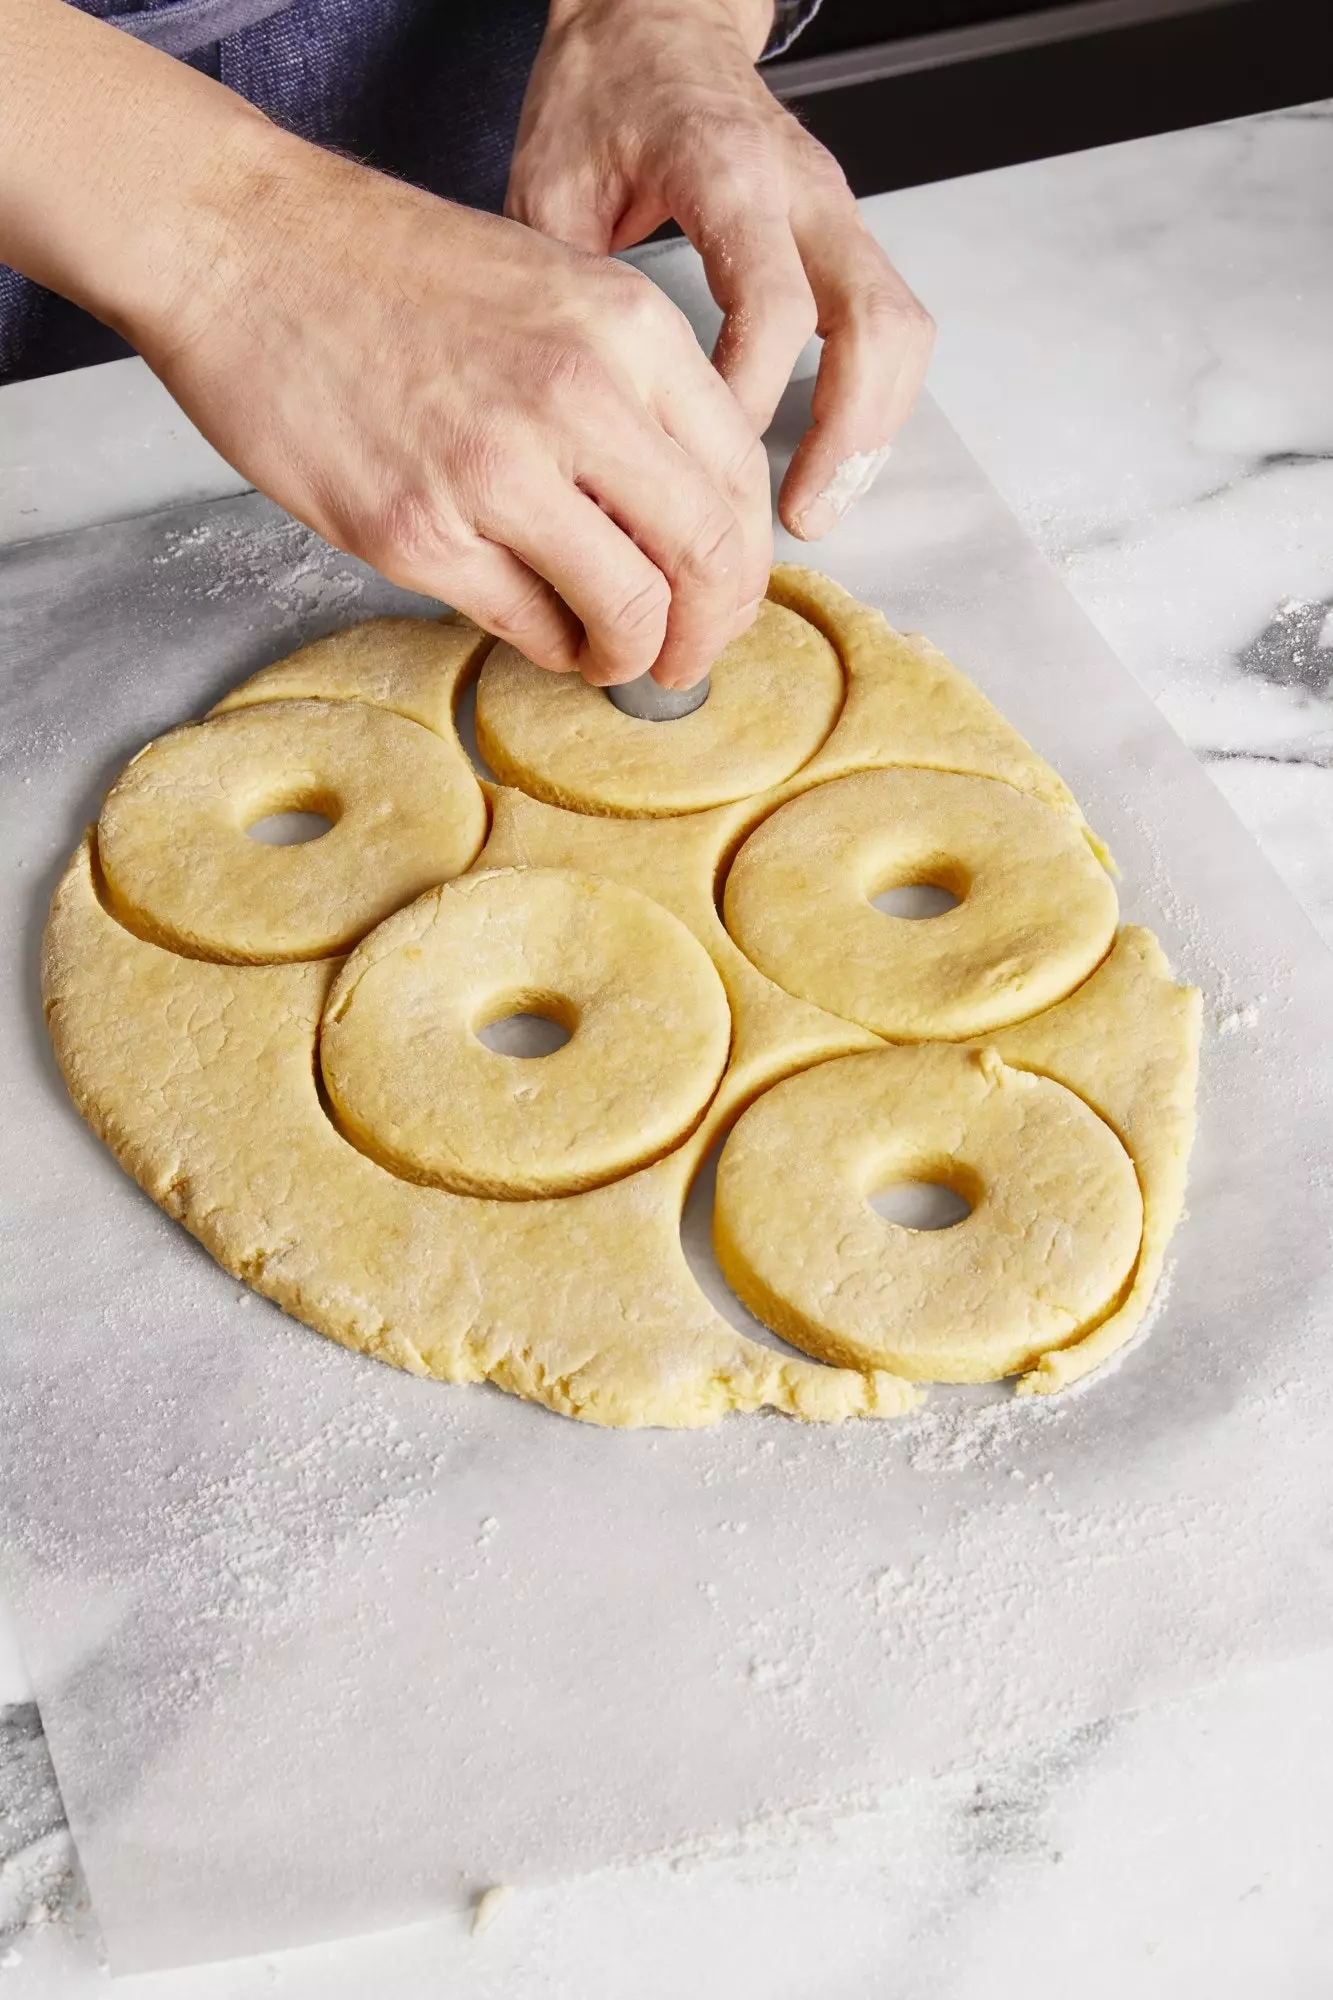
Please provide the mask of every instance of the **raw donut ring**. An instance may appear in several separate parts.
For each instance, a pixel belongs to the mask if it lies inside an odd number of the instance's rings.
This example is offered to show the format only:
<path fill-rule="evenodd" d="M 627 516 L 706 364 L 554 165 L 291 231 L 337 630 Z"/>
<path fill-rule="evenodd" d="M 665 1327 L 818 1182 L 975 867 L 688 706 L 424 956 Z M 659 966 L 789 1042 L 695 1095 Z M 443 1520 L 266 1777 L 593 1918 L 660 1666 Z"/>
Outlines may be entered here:
<path fill-rule="evenodd" d="M 726 882 L 725 915 L 728 931 L 754 964 L 786 991 L 891 1039 L 964 1039 L 1030 1016 L 1064 998 L 1094 970 L 1111 947 L 1117 920 L 1116 891 L 1076 823 L 1004 783 L 970 776 L 906 768 L 866 772 L 827 783 L 788 802 L 762 823 L 741 848 Z M 934 884 L 962 899 L 945 913 L 920 921 L 881 913 L 870 900 L 891 886 Z"/>
<path fill-rule="evenodd" d="M 881 1367 L 914 1381 L 989 1381 L 1031 1366 L 1047 1351 L 1075 1341 L 1117 1308 L 1133 1276 L 1142 1234 L 1142 1201 L 1133 1163 L 1115 1133 L 1074 1093 L 1050 1079 L 1007 1067 L 993 1049 L 967 1050 L 936 1043 L 841 1058 L 778 1083 L 742 1115 L 720 1155 L 714 1215 L 714 1243 L 721 1268 L 740 1299 L 771 1328 L 814 1356 L 844 1365 Z M 884 1220 L 868 1203 L 876 1192 L 902 1179 L 944 1183 L 972 1204 L 972 1213 L 951 1229 L 912 1230 Z"/>
<path fill-rule="evenodd" d="M 240 709 L 169 732 L 133 759 L 106 796 L 97 830 L 100 863 L 112 911 L 135 933 L 187 956 L 244 964 L 315 959 L 344 951 L 404 902 L 468 867 L 481 847 L 487 824 L 485 801 L 460 747 L 414 721 L 369 704 L 292 699 Z M 246 829 L 268 814 L 300 810 L 324 813 L 335 823 L 323 837 L 300 845 L 272 846 L 248 838 Z"/>
<path fill-rule="evenodd" d="M 639 720 L 623 714 L 596 688 L 574 675 L 552 675 L 506 644 L 494 647 L 481 672 L 475 709 L 479 750 L 499 779 L 549 803 L 596 815 L 639 817 L 688 813 L 723 804 L 778 784 L 807 762 L 823 744 L 836 721 L 845 694 L 842 670 L 832 645 L 802 617 L 766 600 L 752 628 L 729 645 L 712 667 L 710 696 L 694 713 L 666 724 Z"/>
<path fill-rule="evenodd" d="M 468 1194 L 520 1198 L 567 1194 L 599 1185 L 659 1157 L 695 1128 L 727 1063 L 732 1022 L 722 983 L 707 953 L 681 922 L 648 897 L 608 880 L 557 869 L 529 869 L 475 875 L 429 894 L 379 927 L 350 957 L 330 993 L 321 1031 L 321 1064 L 339 1127 L 363 1151 L 404 1178 Z M 542 1011 L 572 1031 L 564 1047 L 539 1060 L 496 1054 L 477 1038 L 478 1030 L 514 1012 Z"/>

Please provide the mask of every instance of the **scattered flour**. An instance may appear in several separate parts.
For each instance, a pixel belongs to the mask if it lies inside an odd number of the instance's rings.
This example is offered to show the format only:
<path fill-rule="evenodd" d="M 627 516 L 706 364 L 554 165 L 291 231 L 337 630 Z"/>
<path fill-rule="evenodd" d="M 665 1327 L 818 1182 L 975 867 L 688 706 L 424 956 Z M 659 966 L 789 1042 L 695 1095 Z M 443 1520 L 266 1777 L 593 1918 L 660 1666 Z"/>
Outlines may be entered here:
<path fill-rule="evenodd" d="M 1229 1035 L 1256 1025 L 1260 1016 L 1260 1009 L 1264 995 L 1260 998 L 1228 1010 L 1217 1017 L 1215 1025 L 1217 1034 Z"/>
<path fill-rule="evenodd" d="M 275 511 L 270 519 L 238 518 L 230 511 L 213 508 L 206 519 L 187 529 L 166 531 L 161 551 L 150 559 L 155 569 L 170 570 L 172 588 L 209 601 L 260 592 L 267 602 L 288 616 L 314 618 L 355 608 L 365 588 L 365 577 L 348 570 L 349 559 L 301 524 Z"/>
<path fill-rule="evenodd" d="M 6 1947 L 0 1966 L 9 1970 L 20 1961 L 14 1946 L 24 1933 L 66 1917 L 84 1900 L 77 1861 L 36 1706 L 28 1702 L 0 1710 L 0 1943 Z"/>

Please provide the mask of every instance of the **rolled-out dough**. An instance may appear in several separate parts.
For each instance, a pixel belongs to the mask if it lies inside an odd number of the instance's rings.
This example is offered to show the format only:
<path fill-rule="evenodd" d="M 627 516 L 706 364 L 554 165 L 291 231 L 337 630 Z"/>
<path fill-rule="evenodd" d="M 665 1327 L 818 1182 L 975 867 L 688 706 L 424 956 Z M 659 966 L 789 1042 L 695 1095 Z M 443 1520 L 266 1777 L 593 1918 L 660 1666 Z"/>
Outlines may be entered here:
<path fill-rule="evenodd" d="M 429 893 L 374 930 L 348 959 L 331 991 L 322 1020 L 320 1069 L 341 1130 L 363 1151 L 407 1179 L 471 1194 L 519 1198 L 573 1193 L 624 1175 L 667 1151 L 697 1124 L 722 1075 L 730 1043 L 730 1013 L 720 979 L 706 952 L 684 924 L 647 896 L 604 878 L 561 870 L 529 869 L 477 873 Z M 477 1031 L 516 1012 L 546 1012 L 570 1032 L 570 1041 L 543 1059 L 516 1060 L 485 1046 Z"/>
<path fill-rule="evenodd" d="M 723 1147 L 717 1179 L 713 1237 L 722 1271 L 751 1311 L 807 1352 L 849 1366 L 873 1364 L 915 1381 L 977 1382 L 1015 1373 L 1103 1321 L 1126 1295 L 1139 1251 L 1144 1212 L 1133 1164 L 1113 1130 L 1066 1086 L 1005 1064 L 993 1049 L 968 1050 L 928 1041 L 825 1063 L 776 1085 L 744 1113 Z M 884 1220 L 870 1204 L 875 1193 L 902 1180 L 942 1183 L 964 1198 L 972 1211 L 953 1227 L 917 1231 Z"/>
<path fill-rule="evenodd" d="M 497 645 L 481 670 L 476 709 L 478 746 L 496 776 L 538 798 L 582 812 L 634 817 L 693 812 L 760 792 L 798 771 L 826 740 L 844 700 L 844 679 L 835 648 L 812 624 L 775 603 L 764 603 L 754 625 L 728 646 L 711 671 L 708 699 L 669 727 L 626 715 L 578 676 L 546 673 L 508 645 Z"/>
<path fill-rule="evenodd" d="M 176 951 L 245 964 L 311 958 L 345 950 L 376 923 L 436 882 L 460 872 L 475 858 L 486 832 L 485 800 L 460 748 L 415 722 L 368 704 L 304 700 L 249 707 L 170 732 L 139 754 L 111 787 L 99 823 L 99 860 L 111 907 L 130 927 Z M 293 811 L 326 814 L 334 823 L 323 839 L 273 847 L 248 837 L 248 829 L 267 815 Z"/>
<path fill-rule="evenodd" d="M 818 786 L 771 814 L 746 841 L 726 878 L 725 909 L 727 927 L 756 966 L 784 988 L 893 1040 L 961 1039 L 1024 1018 L 1066 996 L 1106 956 L 1116 929 L 1117 899 L 1107 872 L 1068 816 L 1000 781 L 938 771 L 902 768 L 861 773 Z M 938 886 L 960 898 L 954 907 L 925 921 L 881 912 L 872 900 L 887 888 L 916 885 Z"/>
<path fill-rule="evenodd" d="M 1097 841 L 1056 774 L 945 659 L 808 571 L 774 571 L 772 644 L 810 667 L 810 709 L 801 712 L 802 673 L 782 681 L 799 713 L 776 772 L 771 732 L 733 742 L 723 804 L 682 801 L 677 733 L 694 721 L 646 726 L 633 779 L 600 747 L 613 791 L 572 811 L 508 785 L 487 788 L 491 828 L 479 855 L 481 801 L 452 728 L 453 703 L 489 643 L 467 622 L 376 621 L 303 650 L 237 688 L 192 738 L 279 712 L 277 740 L 300 752 L 306 715 L 343 716 L 365 748 L 363 768 L 322 771 L 334 832 L 300 850 L 262 850 L 244 839 L 243 812 L 275 810 L 274 764 L 255 752 L 256 793 L 238 766 L 225 823 L 210 823 L 196 784 L 140 799 L 140 871 L 116 860 L 116 813 L 84 838 L 55 895 L 43 953 L 44 994 L 52 1039 L 75 1101 L 129 1172 L 230 1270 L 330 1337 L 418 1374 L 497 1385 L 592 1423 L 698 1425 L 763 1405 L 822 1422 L 910 1409 L 922 1380 L 1025 1368 L 1018 1388 L 1041 1394 L 1075 1379 L 1121 1345 L 1143 1319 L 1181 1203 L 1192 1127 L 1199 996 L 1175 984 L 1151 934 L 1124 929 L 1068 995 L 966 1048 L 890 1049 L 830 992 L 811 1000 L 766 976 L 728 932 L 717 909 L 734 856 L 785 802 L 861 771 L 916 770 L 983 778 L 1037 804 L 1081 857 L 1079 880 L 1108 909 Z M 769 1273 L 773 1314 L 830 1362 L 785 1352 L 741 1336 L 708 1304 L 680 1249 L 680 1208 L 706 1150 L 753 1103 L 777 1162 L 759 1233 L 775 1243 L 800 1238 L 819 1176 L 846 1202 L 832 1156 L 806 1162 L 775 1085 L 790 1076 L 820 1102 L 848 1056 L 883 1064 L 961 1064 L 1005 1104 L 1057 1106 L 1064 1171 L 1036 1172 L 994 1204 L 995 1253 L 1064 1227 L 1086 1232 L 1085 1252 L 1046 1262 L 954 1344 L 931 1337 L 929 1320 L 883 1328 L 881 1346 L 809 1310 L 810 1267 Z M 514 1065 L 492 1106 L 449 1088 L 472 1062 L 467 1011 L 454 987 L 435 996 L 425 957 L 398 982 L 391 967 L 430 939 L 420 915 L 478 895 L 503 870 L 556 871 L 572 939 L 590 901 L 628 890 L 638 926 L 646 897 L 699 945 L 672 1011 L 646 953 L 643 991 L 681 1066 L 655 1076 L 656 1029 L 637 1032 L 638 983 L 614 921 L 606 927 L 607 963 L 618 968 L 599 1001 L 592 957 L 579 1003 L 543 975 L 511 992 L 625 1024 L 623 1044 L 584 1074 L 588 1095 L 535 1092 L 551 1122 L 523 1125 L 523 1077 L 567 1057 L 576 1078 L 581 1028 L 555 1056 Z M 433 891 L 407 911 L 372 907 L 362 857 L 333 845 L 365 797 L 386 802 L 376 827 L 395 824 L 398 759 L 375 743 L 379 717 L 440 746 L 442 780 L 433 806 Z M 318 924 L 301 917 L 280 877 L 230 880 L 246 851 L 305 855 L 320 887 Z M 358 963 L 383 972 L 376 1017 L 345 1073 L 337 1050 Z M 187 900 L 166 851 L 199 842 L 216 888 L 211 910 Z M 573 1194 L 533 1193 L 567 1170 L 600 1174 L 609 1157 L 615 1178 Z M 894 1226 L 854 1206 L 857 1231 L 893 1265 Z M 441 1186 L 461 1153 L 504 1198 Z M 869 1310 L 914 1317 L 904 1264 Z M 920 1163 L 939 1175 L 966 1152 L 962 1127 L 952 1152 L 937 1135 Z M 1008 1181 L 1024 1162 L 1020 1121 L 1005 1138 Z M 505 672 L 540 697 L 565 683 Z M 652 1107 L 633 1143 L 620 1143 L 643 1104 Z M 400 905 L 427 886 L 393 882 Z M 317 1077 L 323 1032 L 330 1101 Z M 1125 1167 L 1143 1204 L 1140 1234 Z M 353 1144 L 336 1119 L 360 1120 Z"/>

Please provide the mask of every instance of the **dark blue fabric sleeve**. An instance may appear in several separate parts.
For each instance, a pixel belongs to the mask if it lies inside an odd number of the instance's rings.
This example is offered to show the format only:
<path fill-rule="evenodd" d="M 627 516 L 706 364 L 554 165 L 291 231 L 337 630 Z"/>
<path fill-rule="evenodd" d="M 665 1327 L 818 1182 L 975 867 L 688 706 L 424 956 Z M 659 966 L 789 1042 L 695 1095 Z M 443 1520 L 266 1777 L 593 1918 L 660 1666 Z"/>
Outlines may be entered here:
<path fill-rule="evenodd" d="M 786 52 L 819 10 L 823 0 L 776 0 L 774 20 L 770 35 L 760 59 L 764 61 Z"/>

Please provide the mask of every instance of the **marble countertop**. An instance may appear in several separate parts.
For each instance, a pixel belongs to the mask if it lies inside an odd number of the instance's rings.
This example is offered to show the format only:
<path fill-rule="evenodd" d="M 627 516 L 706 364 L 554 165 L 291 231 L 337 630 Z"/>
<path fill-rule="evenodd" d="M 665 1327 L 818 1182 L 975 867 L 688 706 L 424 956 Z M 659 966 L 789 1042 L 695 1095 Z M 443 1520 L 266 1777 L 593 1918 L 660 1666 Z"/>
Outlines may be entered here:
<path fill-rule="evenodd" d="M 1330 943 L 1333 924 L 1333 108 L 1325 104 L 873 199 L 866 213 L 941 325 L 932 389 L 954 424 L 1084 608 L 1201 758 Z M 1314 1658 L 1034 1748 L 1027 1757 L 904 1791 L 899 1808 L 818 1826 L 755 1829 L 689 1863 L 606 1871 L 518 1897 L 481 1937 L 444 1924 L 260 1960 L 115 1982 L 132 2000 L 353 1994 L 370 1978 L 404 2000 L 448 1990 L 485 1999 L 624 1991 L 604 1976 L 617 1961 L 650 2000 L 672 1931 L 689 1925 L 713 1944 L 717 1991 L 854 2000 L 890 1989 L 899 2000 L 970 2000 L 1121 1993 L 1302 1996 L 1333 1989 L 1333 1913 L 1326 1892 L 1333 1784 L 1327 1659 Z M 238 489 L 239 484 L 134 362 L 0 392 L 0 542 Z M 0 1995 L 81 2000 L 110 1988 L 17 1647 L 0 1641 Z M 738 1883 L 746 1888 L 744 1935 L 733 1922 Z"/>

